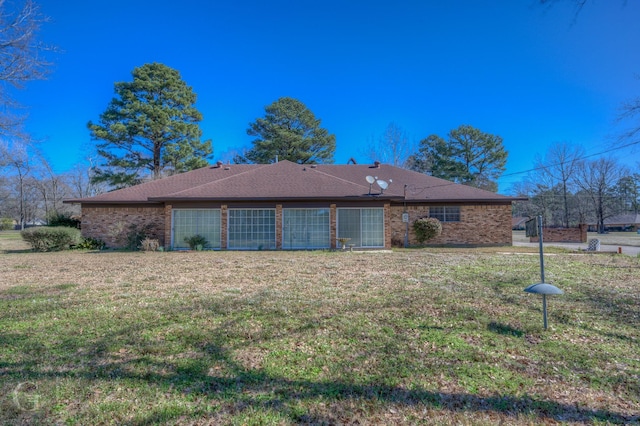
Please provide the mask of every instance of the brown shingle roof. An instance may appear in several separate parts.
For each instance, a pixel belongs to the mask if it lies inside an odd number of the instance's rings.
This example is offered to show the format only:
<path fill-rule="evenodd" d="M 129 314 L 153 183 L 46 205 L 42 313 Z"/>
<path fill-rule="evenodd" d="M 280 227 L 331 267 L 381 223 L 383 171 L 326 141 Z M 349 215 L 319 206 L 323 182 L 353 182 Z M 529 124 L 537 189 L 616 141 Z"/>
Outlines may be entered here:
<path fill-rule="evenodd" d="M 513 198 L 455 183 L 400 168 L 382 164 L 377 167 L 368 165 L 300 165 L 285 160 L 277 163 L 262 165 L 225 165 L 208 167 L 84 199 L 67 200 L 67 202 L 94 203 L 130 203 L 195 200 L 255 200 L 275 199 L 279 200 L 342 199 L 369 199 L 373 196 L 379 199 L 404 200 L 418 202 L 486 202 L 509 203 Z M 370 187 L 366 180 L 367 175 L 389 182 L 388 188 L 382 193 L 379 186 L 375 182 L 369 195 Z"/>

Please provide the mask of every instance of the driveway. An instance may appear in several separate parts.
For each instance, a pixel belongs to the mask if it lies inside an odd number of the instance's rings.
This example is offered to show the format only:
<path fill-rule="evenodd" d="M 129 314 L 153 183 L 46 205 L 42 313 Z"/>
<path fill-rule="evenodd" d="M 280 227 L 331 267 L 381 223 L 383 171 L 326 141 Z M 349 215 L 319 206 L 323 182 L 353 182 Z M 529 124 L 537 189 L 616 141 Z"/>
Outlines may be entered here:
<path fill-rule="evenodd" d="M 606 252 L 617 253 L 619 248 L 621 249 L 621 253 L 635 257 L 640 256 L 640 247 L 636 246 L 616 245 L 606 245 L 600 244 L 600 252 Z M 572 250 L 578 251 L 579 250 L 586 251 L 588 247 L 588 243 L 565 243 L 543 242 L 544 247 L 549 247 L 549 246 L 566 248 Z M 533 247 L 539 247 L 539 243 L 520 242 L 514 241 L 512 246 Z"/>

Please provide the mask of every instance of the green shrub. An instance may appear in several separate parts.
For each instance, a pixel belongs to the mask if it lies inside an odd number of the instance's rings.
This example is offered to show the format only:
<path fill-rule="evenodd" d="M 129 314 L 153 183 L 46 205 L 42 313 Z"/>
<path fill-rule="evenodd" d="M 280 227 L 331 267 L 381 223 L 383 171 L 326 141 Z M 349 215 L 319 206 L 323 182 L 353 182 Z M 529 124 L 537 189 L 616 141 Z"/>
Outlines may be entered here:
<path fill-rule="evenodd" d="M 196 250 L 199 248 L 197 247 L 204 248 L 208 243 L 208 242 L 204 236 L 197 234 L 189 237 L 185 237 L 184 240 L 189 246 L 192 250 Z"/>
<path fill-rule="evenodd" d="M 422 218 L 416 220 L 413 224 L 413 228 L 415 232 L 417 241 L 421 244 L 428 240 L 436 237 L 440 235 L 442 231 L 442 226 L 439 220 L 435 218 Z"/>
<path fill-rule="evenodd" d="M 12 230 L 14 227 L 14 223 L 13 219 L 7 217 L 3 217 L 1 218 L 0 219 L 0 231 L 7 230 Z"/>
<path fill-rule="evenodd" d="M 79 230 L 74 228 L 62 227 L 35 227 L 21 231 L 21 235 L 24 240 L 31 245 L 34 251 L 55 251 L 68 249 L 72 246 L 76 245 L 82 242 L 82 238 Z"/>
<path fill-rule="evenodd" d="M 101 250 L 106 247 L 106 243 L 99 239 L 88 237 L 89 238 L 84 238 L 81 242 L 73 247 L 74 249 L 95 250 Z"/>
<path fill-rule="evenodd" d="M 64 213 L 55 212 L 50 214 L 47 221 L 49 227 L 58 227 L 62 226 L 66 227 L 79 228 L 81 222 L 77 218 L 73 218 L 70 214 Z"/>

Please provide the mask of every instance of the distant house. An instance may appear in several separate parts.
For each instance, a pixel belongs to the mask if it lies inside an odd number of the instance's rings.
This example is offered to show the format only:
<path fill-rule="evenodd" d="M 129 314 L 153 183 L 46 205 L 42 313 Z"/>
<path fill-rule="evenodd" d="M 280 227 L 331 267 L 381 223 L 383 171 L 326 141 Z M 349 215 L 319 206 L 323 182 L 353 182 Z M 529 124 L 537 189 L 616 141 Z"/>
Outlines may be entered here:
<path fill-rule="evenodd" d="M 208 249 L 245 250 L 270 249 L 326 249 L 339 247 L 338 238 L 349 238 L 348 244 L 358 248 L 387 248 L 404 245 L 406 231 L 409 245 L 416 244 L 412 223 L 420 217 L 436 217 L 442 222 L 443 232 L 432 244 L 489 245 L 512 245 L 511 205 L 514 198 L 454 183 L 397 167 L 376 163 L 372 165 L 303 165 L 283 161 L 266 165 L 250 164 L 226 165 L 222 163 L 89 198 L 65 200 L 82 205 L 82 235 L 102 239 L 111 248 L 125 245 L 127 232 L 137 229 L 143 229 L 167 248 L 183 249 L 188 247 L 185 238 L 198 234 L 206 237 Z"/>
<path fill-rule="evenodd" d="M 640 214 L 623 214 L 619 215 L 613 216 L 604 220 L 604 224 L 605 230 L 610 231 L 637 231 L 640 227 Z M 588 223 L 589 230 L 594 232 L 598 230 L 598 223 Z"/>
<path fill-rule="evenodd" d="M 525 230 L 525 226 L 526 222 L 531 218 L 528 217 L 512 217 L 512 230 Z"/>

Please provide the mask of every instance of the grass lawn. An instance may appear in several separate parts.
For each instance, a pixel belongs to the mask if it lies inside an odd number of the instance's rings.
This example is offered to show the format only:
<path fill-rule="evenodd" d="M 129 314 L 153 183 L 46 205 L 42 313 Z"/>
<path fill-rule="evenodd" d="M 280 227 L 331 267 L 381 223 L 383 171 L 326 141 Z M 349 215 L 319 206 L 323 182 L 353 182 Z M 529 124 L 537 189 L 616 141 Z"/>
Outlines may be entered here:
<path fill-rule="evenodd" d="M 440 424 L 546 424 L 550 423 L 627 424 L 640 423 L 640 259 L 622 255 L 569 253 L 550 249 L 545 261 L 547 280 L 566 292 L 549 298 L 549 330 L 543 330 L 541 297 L 522 292 L 525 286 L 539 281 L 537 251 L 524 248 L 495 249 L 433 249 L 386 252 L 180 252 L 149 253 L 97 252 L 32 253 L 12 251 L 0 254 L 0 424 L 130 424 Z"/>

